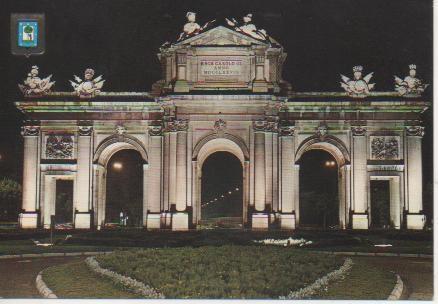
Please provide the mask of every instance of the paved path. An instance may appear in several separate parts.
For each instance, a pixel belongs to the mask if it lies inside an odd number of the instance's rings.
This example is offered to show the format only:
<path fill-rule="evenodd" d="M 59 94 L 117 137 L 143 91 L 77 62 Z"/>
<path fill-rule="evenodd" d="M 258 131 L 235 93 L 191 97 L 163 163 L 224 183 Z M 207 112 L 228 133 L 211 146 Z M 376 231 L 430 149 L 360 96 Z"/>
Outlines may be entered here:
<path fill-rule="evenodd" d="M 5 298 L 39 298 L 40 296 L 35 286 L 35 278 L 40 271 L 48 267 L 76 260 L 84 259 L 84 257 L 55 257 L 51 258 L 45 257 L 43 258 L 13 259 L 8 259 L 0 260 L 0 297 Z"/>
<path fill-rule="evenodd" d="M 411 258 L 387 257 L 361 257 L 359 258 L 365 260 L 368 262 L 388 270 L 398 273 L 407 287 L 407 293 L 404 298 L 410 300 L 432 300 L 433 294 L 433 259 Z"/>

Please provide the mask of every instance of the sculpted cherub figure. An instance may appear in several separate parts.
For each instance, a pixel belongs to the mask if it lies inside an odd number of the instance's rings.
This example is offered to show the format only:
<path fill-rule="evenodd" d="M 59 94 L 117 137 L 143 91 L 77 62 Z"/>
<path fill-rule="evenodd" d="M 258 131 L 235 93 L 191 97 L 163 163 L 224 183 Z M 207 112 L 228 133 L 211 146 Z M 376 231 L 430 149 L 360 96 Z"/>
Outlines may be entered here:
<path fill-rule="evenodd" d="M 420 79 L 416 77 L 416 68 L 417 68 L 415 64 L 411 64 L 409 67 L 409 75 L 402 79 L 394 75 L 395 81 L 395 89 L 400 95 L 405 96 L 420 96 L 425 90 L 428 86 L 428 84 L 424 84 Z"/>
<path fill-rule="evenodd" d="M 52 75 L 42 79 L 39 76 L 38 78 L 39 70 L 38 66 L 32 66 L 31 70 L 26 80 L 24 80 L 24 84 L 18 84 L 19 88 L 23 94 L 28 96 L 33 95 L 43 95 L 49 92 L 55 83 L 50 81 L 52 76 Z"/>
<path fill-rule="evenodd" d="M 364 77 L 362 77 L 363 66 L 353 66 L 353 75 L 354 79 L 351 79 L 341 74 L 342 82 L 340 83 L 342 88 L 351 96 L 356 97 L 364 97 L 368 95 L 373 88 L 374 90 L 375 83 L 369 83 L 373 75 L 373 71 Z"/>
<path fill-rule="evenodd" d="M 252 23 L 252 19 L 253 15 L 249 13 L 243 17 L 243 24 L 241 25 L 233 18 L 232 17 L 230 21 L 227 17 L 226 20 L 228 24 L 228 25 L 232 26 L 237 31 L 242 32 L 249 35 L 254 38 L 262 40 L 267 40 L 268 37 L 266 31 L 263 29 L 257 29 L 257 27 Z"/>
<path fill-rule="evenodd" d="M 207 22 L 204 26 L 201 27 L 197 22 L 196 24 L 196 13 L 194 12 L 187 12 L 186 17 L 188 22 L 184 25 L 183 30 L 178 39 L 178 41 L 180 41 L 188 37 L 193 36 L 198 34 L 215 21 L 215 20 Z"/>
<path fill-rule="evenodd" d="M 93 79 L 95 72 L 93 69 L 89 68 L 85 70 L 84 76 L 84 80 L 75 75 L 74 74 L 75 81 L 70 81 L 71 84 L 78 96 L 83 97 L 90 97 L 94 96 L 99 93 L 104 84 L 105 80 L 102 80 L 102 74 L 94 79 Z"/>

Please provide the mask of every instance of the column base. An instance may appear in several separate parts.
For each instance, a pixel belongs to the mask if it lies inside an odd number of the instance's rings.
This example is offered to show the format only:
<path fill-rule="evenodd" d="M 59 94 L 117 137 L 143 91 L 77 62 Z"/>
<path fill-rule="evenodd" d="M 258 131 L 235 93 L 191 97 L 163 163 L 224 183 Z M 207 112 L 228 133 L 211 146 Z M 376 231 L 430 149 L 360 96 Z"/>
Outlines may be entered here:
<path fill-rule="evenodd" d="M 174 88 L 174 92 L 183 93 L 188 93 L 190 90 L 190 88 L 187 81 L 185 80 L 177 80 L 175 83 Z"/>
<path fill-rule="evenodd" d="M 262 80 L 255 80 L 253 83 L 253 88 L 252 90 L 253 92 L 264 93 L 268 92 L 268 83 L 266 81 Z"/>
<path fill-rule="evenodd" d="M 279 213 L 280 225 L 280 229 L 288 230 L 292 230 L 296 228 L 296 221 L 295 214 L 285 214 L 281 213 L 280 215 Z"/>
<path fill-rule="evenodd" d="M 18 222 L 19 220 L 19 227 L 25 229 L 33 229 L 37 228 L 38 224 L 38 213 L 34 212 L 27 212 L 25 213 L 21 213 L 20 212 Z"/>
<path fill-rule="evenodd" d="M 252 216 L 252 229 L 254 229 L 267 230 L 269 227 L 269 221 L 270 217 L 269 213 L 253 213 Z"/>
<path fill-rule="evenodd" d="M 75 229 L 90 229 L 91 227 L 91 214 L 87 212 L 88 213 L 76 213 L 75 216 L 74 225 Z"/>
<path fill-rule="evenodd" d="M 407 214 L 406 218 L 407 222 L 407 229 L 417 230 L 421 230 L 423 229 L 426 222 L 426 216 L 423 214 Z"/>
<path fill-rule="evenodd" d="M 171 228 L 172 220 L 172 214 L 169 212 L 162 212 L 160 216 L 161 216 L 160 218 L 161 224 L 161 228 L 169 229 Z"/>
<path fill-rule="evenodd" d="M 366 214 L 353 214 L 352 217 L 352 229 L 367 229 L 369 228 L 368 215 Z"/>
<path fill-rule="evenodd" d="M 172 214 L 172 230 L 175 231 L 187 231 L 189 226 L 189 218 L 188 213 L 183 212 L 180 212 Z"/>
<path fill-rule="evenodd" d="M 153 214 L 154 213 L 149 213 L 147 214 L 146 227 L 149 230 L 161 229 L 161 214 L 157 213 Z"/>

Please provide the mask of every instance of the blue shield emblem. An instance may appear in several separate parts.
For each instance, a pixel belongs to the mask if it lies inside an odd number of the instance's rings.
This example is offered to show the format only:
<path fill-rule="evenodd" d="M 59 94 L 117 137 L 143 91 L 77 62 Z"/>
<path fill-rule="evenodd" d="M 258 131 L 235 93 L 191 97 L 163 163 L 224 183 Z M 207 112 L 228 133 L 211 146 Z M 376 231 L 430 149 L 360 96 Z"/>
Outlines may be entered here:
<path fill-rule="evenodd" d="M 21 47 L 30 47 L 28 48 L 37 47 L 38 45 L 38 22 L 36 21 L 19 21 L 18 24 L 18 45 Z"/>

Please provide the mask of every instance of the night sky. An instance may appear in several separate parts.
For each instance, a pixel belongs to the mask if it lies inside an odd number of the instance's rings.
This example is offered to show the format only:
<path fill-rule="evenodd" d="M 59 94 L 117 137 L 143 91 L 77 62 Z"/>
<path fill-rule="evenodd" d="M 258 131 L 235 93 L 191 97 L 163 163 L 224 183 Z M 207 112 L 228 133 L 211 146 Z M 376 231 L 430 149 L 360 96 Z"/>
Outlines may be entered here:
<path fill-rule="evenodd" d="M 234 17 L 239 20 L 245 13 L 252 12 L 254 16 L 253 21 L 260 28 L 265 28 L 269 34 L 282 44 L 288 54 L 284 67 L 284 79 L 290 81 L 295 91 L 339 91 L 339 72 L 350 76 L 352 66 L 360 64 L 365 67 L 365 73 L 374 71 L 374 81 L 378 91 L 393 91 L 393 75 L 406 76 L 410 63 L 417 63 L 418 76 L 432 84 L 432 1 L 421 0 L 346 0 L 222 1 L 204 1 L 86 0 L 41 1 L 3 0 L 1 4 L 0 24 L 0 152 L 3 158 L 0 162 L 0 174 L 20 179 L 22 164 L 22 140 L 18 132 L 22 118 L 11 103 L 21 97 L 16 84 L 23 81 L 32 65 L 39 65 L 41 77 L 52 73 L 56 91 L 72 91 L 68 81 L 73 74 L 82 75 L 85 68 L 92 67 L 106 79 L 104 91 L 149 91 L 153 82 L 160 79 L 160 69 L 156 54 L 160 45 L 167 40 L 175 40 L 185 23 L 185 14 L 188 10 L 197 12 L 197 20 L 201 25 L 212 19 L 223 21 L 223 17 Z M 28 59 L 10 55 L 9 15 L 13 13 L 35 12 L 46 14 L 46 54 Z M 432 110 L 426 114 L 426 134 L 424 142 L 425 183 L 432 182 Z M 427 99 L 431 101 L 432 87 L 428 88 Z"/>

